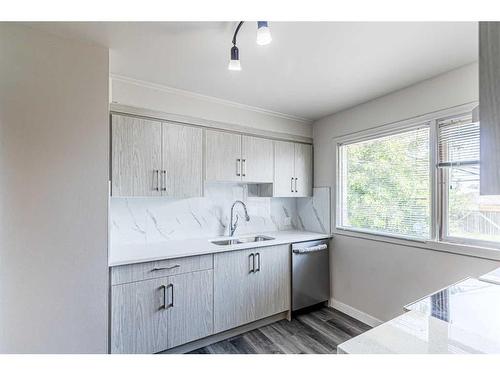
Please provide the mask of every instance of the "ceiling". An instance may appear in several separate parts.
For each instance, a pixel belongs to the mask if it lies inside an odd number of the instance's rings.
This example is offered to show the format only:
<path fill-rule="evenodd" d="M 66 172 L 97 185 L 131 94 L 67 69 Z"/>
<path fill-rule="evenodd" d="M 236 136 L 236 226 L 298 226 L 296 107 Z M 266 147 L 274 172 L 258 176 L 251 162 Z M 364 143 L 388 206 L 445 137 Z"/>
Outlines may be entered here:
<path fill-rule="evenodd" d="M 256 22 L 245 22 L 238 36 L 242 71 L 236 72 L 227 70 L 232 36 L 236 22 L 147 22 L 134 23 L 114 22 L 64 23 L 30 23 L 29 26 L 51 32 L 65 37 L 81 39 L 110 48 L 110 73 L 117 74 L 299 117 L 313 120 L 372 99 L 477 60 L 478 56 L 477 22 L 430 22 L 404 23 L 376 22 L 270 22 L 273 42 L 265 47 L 255 44 Z"/>

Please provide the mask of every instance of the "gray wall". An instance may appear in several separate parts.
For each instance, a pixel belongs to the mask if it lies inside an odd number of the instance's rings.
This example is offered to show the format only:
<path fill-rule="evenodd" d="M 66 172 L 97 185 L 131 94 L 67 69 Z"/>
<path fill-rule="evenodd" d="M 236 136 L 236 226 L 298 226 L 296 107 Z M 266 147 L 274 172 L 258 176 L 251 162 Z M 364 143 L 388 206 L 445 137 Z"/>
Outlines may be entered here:
<path fill-rule="evenodd" d="M 335 302 L 339 302 L 380 320 L 388 320 L 401 313 L 403 305 L 444 286 L 468 276 L 480 275 L 500 266 L 499 262 L 425 249 L 339 235 L 333 239 L 332 264 L 332 297 Z M 471 64 L 391 94 L 322 119 L 314 123 L 313 129 L 315 161 L 314 168 L 314 186 L 332 186 L 332 197 L 335 197 L 335 158 L 333 138 L 393 122 L 402 120 L 478 100 L 478 64 Z M 332 215 L 335 213 L 335 199 L 332 199 Z M 332 217 L 332 227 L 336 223 Z"/>
<path fill-rule="evenodd" d="M 0 344 L 0 353 L 107 353 L 107 207 L 108 185 L 108 50 L 56 37 L 18 25 L 0 23 Z"/>

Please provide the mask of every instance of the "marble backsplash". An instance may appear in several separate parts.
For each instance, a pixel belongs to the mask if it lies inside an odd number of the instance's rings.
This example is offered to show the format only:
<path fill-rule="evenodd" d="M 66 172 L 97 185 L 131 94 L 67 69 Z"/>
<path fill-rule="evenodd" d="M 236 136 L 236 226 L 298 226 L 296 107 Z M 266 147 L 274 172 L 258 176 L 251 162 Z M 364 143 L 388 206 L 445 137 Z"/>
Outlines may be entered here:
<path fill-rule="evenodd" d="M 331 208 L 330 193 L 330 187 L 319 187 L 317 188 L 313 188 L 313 197 L 303 198 L 297 198 L 296 201 L 296 229 L 322 233 L 331 233 L 330 219 L 331 217 L 330 212 Z"/>
<path fill-rule="evenodd" d="M 150 198 L 110 198 L 110 239 L 111 245 L 139 244 L 160 242 L 174 239 L 215 237 L 228 235 L 230 208 L 235 200 L 241 200 L 246 203 L 250 219 L 249 223 L 244 220 L 243 208 L 239 205 L 235 208 L 240 217 L 235 235 L 249 233 L 296 229 L 327 233 L 330 229 L 329 221 L 330 193 L 328 188 L 315 188 L 313 198 L 276 198 L 248 197 L 247 185 L 235 184 L 211 184 L 205 186 L 205 197 L 182 199 L 164 197 Z"/>

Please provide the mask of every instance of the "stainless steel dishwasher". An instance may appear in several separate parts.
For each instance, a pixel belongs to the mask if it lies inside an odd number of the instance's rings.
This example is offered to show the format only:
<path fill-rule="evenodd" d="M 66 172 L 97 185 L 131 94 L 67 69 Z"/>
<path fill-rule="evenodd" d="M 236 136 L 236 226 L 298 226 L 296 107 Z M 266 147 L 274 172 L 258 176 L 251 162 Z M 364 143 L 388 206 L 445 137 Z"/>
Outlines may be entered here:
<path fill-rule="evenodd" d="M 292 311 L 294 311 L 327 301 L 330 297 L 329 256 L 328 244 L 329 240 L 327 239 L 292 244 Z"/>

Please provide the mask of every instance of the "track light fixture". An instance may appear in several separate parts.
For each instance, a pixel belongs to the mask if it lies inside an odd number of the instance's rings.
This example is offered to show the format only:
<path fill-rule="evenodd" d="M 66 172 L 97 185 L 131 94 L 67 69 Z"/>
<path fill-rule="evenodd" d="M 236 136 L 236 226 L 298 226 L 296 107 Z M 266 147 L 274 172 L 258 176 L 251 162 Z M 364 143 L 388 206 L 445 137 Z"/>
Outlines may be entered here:
<path fill-rule="evenodd" d="M 237 39 L 237 35 L 244 21 L 240 21 L 234 33 L 232 41 L 233 46 L 230 53 L 230 61 L 228 67 L 229 70 L 240 71 L 241 69 L 241 64 L 239 58 L 239 51 L 236 45 Z M 269 27 L 267 21 L 257 21 L 257 37 L 256 41 L 258 45 L 266 45 L 270 43 L 272 39 Z"/>

